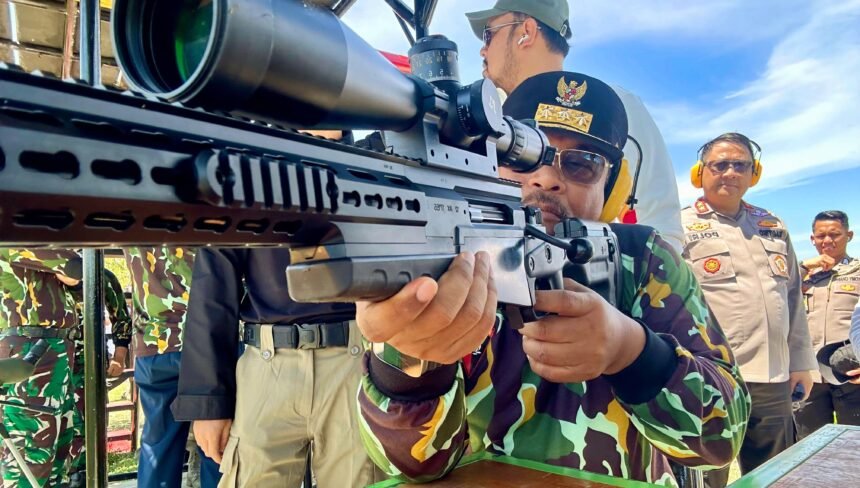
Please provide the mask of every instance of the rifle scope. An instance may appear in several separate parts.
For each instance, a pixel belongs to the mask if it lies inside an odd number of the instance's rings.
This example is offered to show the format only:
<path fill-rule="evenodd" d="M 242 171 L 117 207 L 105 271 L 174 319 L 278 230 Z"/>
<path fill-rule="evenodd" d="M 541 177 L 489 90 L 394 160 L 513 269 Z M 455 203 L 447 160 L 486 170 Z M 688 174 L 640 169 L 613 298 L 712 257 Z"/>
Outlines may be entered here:
<path fill-rule="evenodd" d="M 410 127 L 420 118 L 415 84 L 346 26 L 330 11 L 306 6 L 298 0 L 118 0 L 113 3 L 112 26 L 116 57 L 129 85 L 140 91 L 193 106 L 215 108 L 251 118 L 302 127 L 316 126 L 400 130 Z"/>
<path fill-rule="evenodd" d="M 411 52 L 413 61 L 439 59 L 444 63 L 431 62 L 433 68 L 448 66 L 442 76 L 407 77 L 328 10 L 309 7 L 299 0 L 115 0 L 112 13 L 112 32 L 117 61 L 131 87 L 164 100 L 228 112 L 249 118 L 301 128 L 361 129 L 404 131 L 422 122 L 428 110 L 443 110 L 441 131 L 452 145 L 466 147 L 479 136 L 496 136 L 498 143 L 499 163 L 525 172 L 541 164 L 551 164 L 554 153 L 545 136 L 539 131 L 508 118 L 502 119 L 497 95 L 483 81 L 457 91 L 456 45 L 438 35 L 421 43 Z M 426 103 L 429 84 L 440 90 L 434 103 Z"/>

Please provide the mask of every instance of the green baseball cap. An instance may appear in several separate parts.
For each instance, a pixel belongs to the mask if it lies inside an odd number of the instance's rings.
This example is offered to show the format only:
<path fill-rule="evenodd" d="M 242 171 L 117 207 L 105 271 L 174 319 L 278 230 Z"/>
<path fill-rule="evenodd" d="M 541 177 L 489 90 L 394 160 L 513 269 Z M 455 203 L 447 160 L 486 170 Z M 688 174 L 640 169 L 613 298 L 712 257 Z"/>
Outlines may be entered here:
<path fill-rule="evenodd" d="M 532 17 L 542 22 L 566 38 L 570 39 L 572 35 L 569 23 L 569 8 L 567 0 L 498 0 L 493 8 L 465 14 L 470 23 L 473 31 L 479 39 L 483 39 L 483 32 L 489 20 L 509 12 L 519 12 Z"/>

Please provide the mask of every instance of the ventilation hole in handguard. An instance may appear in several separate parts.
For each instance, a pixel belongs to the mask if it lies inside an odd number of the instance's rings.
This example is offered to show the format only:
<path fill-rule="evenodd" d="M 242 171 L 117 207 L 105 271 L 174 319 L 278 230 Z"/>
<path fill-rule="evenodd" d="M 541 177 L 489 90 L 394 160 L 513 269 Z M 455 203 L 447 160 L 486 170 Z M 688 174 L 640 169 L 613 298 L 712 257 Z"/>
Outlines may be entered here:
<path fill-rule="evenodd" d="M 130 228 L 136 220 L 130 215 L 103 213 L 96 213 L 88 216 L 85 220 L 85 225 L 88 227 L 103 229 L 110 229 L 118 231 L 124 231 Z"/>
<path fill-rule="evenodd" d="M 64 229 L 73 223 L 74 218 L 71 212 L 63 211 L 35 210 L 25 210 L 14 215 L 13 220 L 15 225 L 23 227 L 44 227 L 56 230 L 60 230 Z"/>
<path fill-rule="evenodd" d="M 187 220 L 185 218 L 178 216 L 159 216 L 151 216 L 145 219 L 143 224 L 145 229 L 154 230 L 165 230 L 169 232 L 178 232 L 184 228 L 187 224 Z"/>
<path fill-rule="evenodd" d="M 212 232 L 218 234 L 222 234 L 229 230 L 232 221 L 228 218 L 209 218 L 199 218 L 194 224 L 194 229 L 199 231 Z"/>
<path fill-rule="evenodd" d="M 23 168 L 33 171 L 43 173 L 54 174 L 62 177 L 68 179 L 76 178 L 80 173 L 80 165 L 76 157 L 67 151 L 61 151 L 53 154 L 49 153 L 33 151 L 23 151 L 20 156 L 20 163 Z"/>
<path fill-rule="evenodd" d="M 106 179 L 120 181 L 130 185 L 136 185 L 140 183 L 142 179 L 142 173 L 139 165 L 135 162 L 128 159 L 120 161 L 98 160 L 93 161 L 91 167 L 92 171 L 95 175 Z"/>

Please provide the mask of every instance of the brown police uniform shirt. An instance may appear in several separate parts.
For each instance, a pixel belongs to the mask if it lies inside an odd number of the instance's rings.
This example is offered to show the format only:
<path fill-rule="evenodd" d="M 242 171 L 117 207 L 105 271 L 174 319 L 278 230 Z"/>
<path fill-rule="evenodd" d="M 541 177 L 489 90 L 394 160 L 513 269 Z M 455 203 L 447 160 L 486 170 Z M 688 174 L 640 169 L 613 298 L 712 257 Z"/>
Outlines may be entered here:
<path fill-rule="evenodd" d="M 685 234 L 684 257 L 693 270 L 703 290 L 707 301 L 728 339 L 745 380 L 749 382 L 772 383 L 789 381 L 789 372 L 818 369 L 811 345 L 804 306 L 797 260 L 786 228 L 781 220 L 766 210 L 743 203 L 740 213 L 735 217 L 717 214 L 701 198 L 693 206 L 682 209 L 681 216 Z"/>
<path fill-rule="evenodd" d="M 816 353 L 825 345 L 846 340 L 849 336 L 852 314 L 860 299 L 860 259 L 847 257 L 830 271 L 820 271 L 807 276 L 803 283 L 805 304 L 813 349 Z M 816 382 L 826 381 L 835 384 L 840 383 L 829 372 L 829 368 L 821 366 L 821 372 L 815 371 L 813 375 Z"/>

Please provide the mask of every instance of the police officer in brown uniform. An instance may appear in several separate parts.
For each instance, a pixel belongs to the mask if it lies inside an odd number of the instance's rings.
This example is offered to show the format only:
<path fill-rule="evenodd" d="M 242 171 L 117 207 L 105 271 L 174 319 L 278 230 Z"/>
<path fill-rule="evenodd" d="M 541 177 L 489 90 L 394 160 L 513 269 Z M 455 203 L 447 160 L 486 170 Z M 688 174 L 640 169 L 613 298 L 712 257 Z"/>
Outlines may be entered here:
<path fill-rule="evenodd" d="M 804 295 L 810 332 L 813 348 L 817 352 L 825 345 L 843 342 L 848 339 L 852 313 L 860 298 L 860 260 L 847 255 L 847 245 L 854 235 L 849 229 L 848 216 L 842 211 L 827 211 L 817 214 L 814 220 L 811 241 L 820 255 L 799 264 L 804 276 Z M 835 412 L 839 424 L 860 425 L 860 385 L 840 382 L 827 365 L 820 364 L 820 371 L 812 373 L 815 381 L 808 399 L 797 406 L 795 416 L 798 432 L 798 438 L 802 438 L 824 425 L 832 422 Z"/>
<path fill-rule="evenodd" d="M 791 445 L 795 436 L 792 414 L 791 393 L 801 383 L 807 396 L 812 386 L 811 370 L 818 369 L 809 336 L 796 257 L 786 228 L 782 221 L 767 210 L 747 204 L 743 199 L 745 192 L 758 181 L 761 174 L 758 145 L 742 134 L 728 132 L 700 147 L 698 161 L 691 171 L 692 185 L 703 190 L 704 196 L 681 213 L 685 234 L 684 256 L 701 284 L 706 299 L 728 339 L 752 396 L 752 408 L 748 429 L 739 457 L 741 472 L 749 472 Z M 728 469 L 709 473 L 709 486 L 724 486 L 728 476 Z"/>

